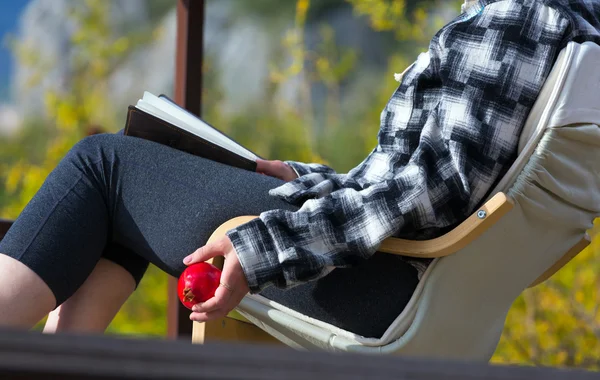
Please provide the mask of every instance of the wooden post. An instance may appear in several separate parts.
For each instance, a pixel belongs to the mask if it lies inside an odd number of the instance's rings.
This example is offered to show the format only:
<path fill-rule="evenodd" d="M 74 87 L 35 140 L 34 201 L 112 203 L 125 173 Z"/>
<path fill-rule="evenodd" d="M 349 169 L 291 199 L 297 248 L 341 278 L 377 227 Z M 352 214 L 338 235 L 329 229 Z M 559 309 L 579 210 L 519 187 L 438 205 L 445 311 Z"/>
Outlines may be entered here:
<path fill-rule="evenodd" d="M 177 21 L 176 64 L 174 98 L 175 102 L 197 116 L 201 116 L 202 88 L 203 36 L 204 14 L 204 0 L 177 0 Z M 176 294 L 177 279 L 169 277 L 168 292 L 168 338 L 185 338 L 191 341 L 192 331 L 192 324 L 188 317 L 190 312 L 181 305 Z"/>

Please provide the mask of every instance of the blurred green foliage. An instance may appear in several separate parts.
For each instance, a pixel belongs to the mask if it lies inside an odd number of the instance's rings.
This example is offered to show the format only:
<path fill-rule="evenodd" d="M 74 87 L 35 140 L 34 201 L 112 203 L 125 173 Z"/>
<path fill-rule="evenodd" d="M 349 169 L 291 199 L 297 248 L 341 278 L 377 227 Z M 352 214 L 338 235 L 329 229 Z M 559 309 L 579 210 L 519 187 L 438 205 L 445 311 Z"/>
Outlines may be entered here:
<path fill-rule="evenodd" d="M 499 363 L 523 363 L 535 365 L 575 367 L 600 370 L 600 292 L 598 288 L 600 268 L 600 219 L 597 219 L 593 229 L 590 233 L 594 237 L 592 244 L 550 279 L 534 288 L 526 290 L 515 302 L 507 317 L 504 331 L 493 361 Z"/>
<path fill-rule="evenodd" d="M 239 2 L 238 13 L 266 19 L 277 11 L 288 12 L 296 23 L 281 39 L 281 59 L 271 64 L 266 98 L 235 114 L 221 111 L 222 93 L 214 79 L 219 68 L 207 60 L 203 69 L 205 81 L 204 118 L 263 157 L 327 163 L 343 172 L 357 165 L 375 146 L 380 112 L 397 84 L 392 78 L 412 61 L 419 51 L 426 49 L 427 41 L 444 20 L 431 16 L 442 3 L 438 1 L 370 0 L 347 0 L 357 16 L 366 17 L 374 30 L 392 34 L 400 47 L 389 58 L 381 78 L 355 90 L 357 94 L 351 107 L 342 107 L 342 87 L 347 79 L 362 76 L 355 68 L 360 52 L 336 46 L 334 30 L 326 24 L 321 26 L 321 43 L 310 52 L 304 43 L 305 27 L 311 12 L 331 6 L 337 0 L 308 1 L 255 0 Z M 133 30 L 126 35 L 118 35 L 108 27 L 108 3 L 103 0 L 87 0 L 84 7 L 74 7 L 72 15 L 80 29 L 71 38 L 77 53 L 69 91 L 61 93 L 51 92 L 46 93 L 47 120 L 29 120 L 18 135 L 0 141 L 0 202 L 1 216 L 15 218 L 41 185 L 46 176 L 74 143 L 88 133 L 90 127 L 99 125 L 112 132 L 119 129 L 116 114 L 124 112 L 125 104 L 113 109 L 105 84 L 106 78 L 128 54 L 160 35 L 159 31 Z M 596 223 L 594 243 L 548 282 L 525 292 L 514 304 L 507 318 L 506 328 L 493 362 L 598 368 L 600 361 L 600 297 L 597 286 L 600 269 L 600 223 Z M 108 333 L 140 336 L 164 336 L 166 332 L 166 275 L 152 266 L 138 289 L 122 309 L 109 328 Z M 40 60 L 29 47 L 15 44 L 15 54 L 21 63 L 36 69 L 31 79 L 32 86 L 52 64 Z M 311 87 L 318 84 L 325 88 L 325 129 L 315 129 L 315 109 Z M 289 104 L 277 96 L 277 85 L 293 79 L 301 81 L 299 103 Z M 169 2 L 154 0 L 150 8 L 154 20 L 169 9 Z M 457 10 L 461 2 L 455 0 Z"/>
<path fill-rule="evenodd" d="M 76 53 L 72 59 L 71 74 L 67 91 L 46 91 L 45 98 L 47 120 L 29 120 L 19 134 L 9 139 L 0 140 L 0 179 L 3 183 L 0 194 L 0 203 L 3 217 L 15 218 L 37 191 L 49 173 L 74 144 L 99 126 L 113 132 L 119 129 L 117 122 L 119 109 L 114 109 L 110 101 L 106 79 L 124 59 L 136 49 L 150 42 L 160 34 L 160 30 L 149 30 L 146 26 L 119 36 L 109 24 L 109 1 L 87 0 L 85 2 L 71 3 L 69 16 L 77 27 L 70 40 Z M 139 290 L 127 303 L 109 328 L 110 332 L 128 333 L 144 335 L 164 335 L 166 331 L 164 306 L 166 301 L 166 275 L 151 267 Z M 33 69 L 28 84 L 35 87 L 54 63 L 45 60 L 32 46 L 11 41 L 13 52 L 20 63 Z"/>

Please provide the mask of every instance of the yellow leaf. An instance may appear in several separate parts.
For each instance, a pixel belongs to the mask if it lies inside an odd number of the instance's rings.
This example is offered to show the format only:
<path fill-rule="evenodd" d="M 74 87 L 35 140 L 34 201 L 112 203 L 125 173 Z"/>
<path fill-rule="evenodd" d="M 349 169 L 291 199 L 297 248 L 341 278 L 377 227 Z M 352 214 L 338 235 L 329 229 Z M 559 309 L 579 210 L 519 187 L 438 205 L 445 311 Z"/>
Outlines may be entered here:
<path fill-rule="evenodd" d="M 117 53 L 121 53 L 127 51 L 130 47 L 129 39 L 124 37 L 120 38 L 114 42 L 113 47 L 113 48 Z"/>
<path fill-rule="evenodd" d="M 11 193 L 15 192 L 20 183 L 22 179 L 23 172 L 24 166 L 23 164 L 18 164 L 8 170 L 5 186 L 7 192 Z"/>

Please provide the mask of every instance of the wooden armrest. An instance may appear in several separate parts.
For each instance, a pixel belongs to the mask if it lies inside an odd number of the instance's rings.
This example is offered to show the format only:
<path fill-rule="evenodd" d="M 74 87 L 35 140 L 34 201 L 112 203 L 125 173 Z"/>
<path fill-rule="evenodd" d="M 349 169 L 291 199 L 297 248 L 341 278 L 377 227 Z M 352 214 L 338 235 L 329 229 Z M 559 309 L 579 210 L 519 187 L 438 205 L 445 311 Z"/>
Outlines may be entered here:
<path fill-rule="evenodd" d="M 446 256 L 455 253 L 466 246 L 482 234 L 512 209 L 513 205 L 504 193 L 498 193 L 487 202 L 466 220 L 453 230 L 442 236 L 434 239 L 422 241 L 416 241 L 394 238 L 389 238 L 383 241 L 377 251 L 411 257 L 430 258 L 434 258 Z M 230 220 L 218 227 L 208 240 L 208 243 L 223 236 L 229 230 L 233 228 L 257 218 L 257 216 L 240 216 Z"/>
<path fill-rule="evenodd" d="M 423 258 L 435 258 L 447 256 L 457 252 L 465 247 L 470 243 L 480 236 L 513 208 L 513 205 L 507 196 L 503 193 L 497 193 L 473 214 L 458 226 L 451 231 L 440 237 L 431 240 L 417 241 L 394 238 L 389 238 L 383 241 L 378 251 L 388 253 L 410 257 Z"/>
<path fill-rule="evenodd" d="M 466 220 L 453 230 L 442 236 L 431 240 L 415 241 L 396 238 L 389 238 L 383 241 L 377 251 L 398 255 L 421 258 L 435 258 L 447 256 L 457 252 L 479 237 L 513 208 L 513 204 L 504 193 L 498 193 L 487 202 Z M 531 288 L 548 279 L 590 244 L 591 238 L 586 235 L 581 241 L 576 244 L 559 260 L 530 285 Z M 242 216 L 227 221 L 214 232 L 208 242 L 222 236 L 229 230 L 253 219 L 258 216 Z"/>
<path fill-rule="evenodd" d="M 258 218 L 258 216 L 240 216 L 229 220 L 224 223 L 217 228 L 212 234 L 208 240 L 207 244 L 212 242 L 224 236 L 226 232 L 238 226 L 246 223 L 254 219 Z"/>
<path fill-rule="evenodd" d="M 248 222 L 254 219 L 258 218 L 258 216 L 239 216 L 241 217 L 236 217 L 227 221 L 218 227 L 211 235 L 207 242 L 207 244 L 219 239 L 224 236 L 225 236 L 226 232 L 238 226 Z M 224 261 L 224 257 L 218 256 L 214 258 L 207 261 L 222 269 Z"/>

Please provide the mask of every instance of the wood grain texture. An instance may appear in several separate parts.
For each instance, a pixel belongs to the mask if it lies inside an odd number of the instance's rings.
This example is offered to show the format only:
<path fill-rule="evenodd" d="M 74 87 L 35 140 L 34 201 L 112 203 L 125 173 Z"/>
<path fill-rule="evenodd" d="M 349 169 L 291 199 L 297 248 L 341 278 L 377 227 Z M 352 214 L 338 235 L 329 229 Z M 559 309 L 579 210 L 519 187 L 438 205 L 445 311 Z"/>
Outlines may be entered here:
<path fill-rule="evenodd" d="M 263 344 L 275 344 L 282 345 L 284 344 L 258 327 L 248 322 L 244 322 L 228 317 L 226 317 L 204 323 L 194 322 L 193 326 L 192 343 L 199 344 L 203 344 L 219 342 Z"/>
<path fill-rule="evenodd" d="M 120 339 L 97 336 L 49 335 L 8 331 L 0 333 L 0 379 L 65 379 L 97 380 L 128 379 L 212 379 L 319 380 L 389 379 L 410 380 L 550 380 L 599 379 L 599 374 L 577 370 L 563 370 L 547 368 L 493 366 L 481 363 L 417 360 L 398 357 L 302 352 L 282 347 L 220 344 L 194 345 L 180 341 Z"/>
<path fill-rule="evenodd" d="M 454 229 L 441 237 L 429 240 L 419 241 L 408 240 L 396 238 L 389 238 L 384 241 L 377 250 L 381 252 L 411 257 L 432 258 L 447 256 L 457 252 L 480 236 L 497 222 L 513 208 L 513 205 L 504 193 L 498 193 L 487 202 L 466 220 Z M 241 216 L 232 219 L 219 226 L 211 236 L 210 241 L 218 238 L 224 235 L 229 230 L 258 217 L 256 216 Z M 478 214 L 481 211 L 485 212 L 485 217 L 481 218 Z"/>
<path fill-rule="evenodd" d="M 447 256 L 457 252 L 465 247 L 480 236 L 496 223 L 513 208 L 513 205 L 504 193 L 498 193 L 458 226 L 451 231 L 440 237 L 433 239 L 421 241 L 417 241 L 394 238 L 389 238 L 384 241 L 377 251 L 393 254 L 412 257 L 427 258 L 434 258 Z M 478 214 L 484 211 L 485 217 L 481 218 Z"/>

